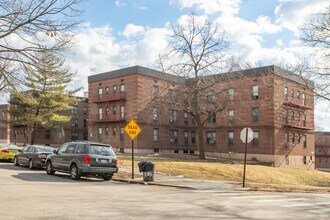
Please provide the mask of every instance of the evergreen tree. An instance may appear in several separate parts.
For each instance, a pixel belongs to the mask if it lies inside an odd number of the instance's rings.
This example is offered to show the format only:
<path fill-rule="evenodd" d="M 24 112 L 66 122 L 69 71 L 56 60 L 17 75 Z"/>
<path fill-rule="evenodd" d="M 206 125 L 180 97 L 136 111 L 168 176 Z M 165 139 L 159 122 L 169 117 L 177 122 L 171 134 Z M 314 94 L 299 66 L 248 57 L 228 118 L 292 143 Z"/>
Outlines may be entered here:
<path fill-rule="evenodd" d="M 36 131 L 39 126 L 49 130 L 54 129 L 67 122 L 70 121 L 71 117 L 60 114 L 65 110 L 69 110 L 72 104 L 77 104 L 77 99 L 72 95 L 78 90 L 66 90 L 67 86 L 72 80 L 75 74 L 71 72 L 69 67 L 64 65 L 64 60 L 62 60 L 50 53 L 45 53 L 40 57 L 38 65 L 31 66 L 23 68 L 26 75 L 24 85 L 26 91 L 18 92 L 13 92 L 9 103 L 15 107 L 10 110 L 11 117 L 10 122 L 11 125 L 22 126 L 26 126 L 31 128 L 31 133 L 30 144 L 34 144 Z"/>

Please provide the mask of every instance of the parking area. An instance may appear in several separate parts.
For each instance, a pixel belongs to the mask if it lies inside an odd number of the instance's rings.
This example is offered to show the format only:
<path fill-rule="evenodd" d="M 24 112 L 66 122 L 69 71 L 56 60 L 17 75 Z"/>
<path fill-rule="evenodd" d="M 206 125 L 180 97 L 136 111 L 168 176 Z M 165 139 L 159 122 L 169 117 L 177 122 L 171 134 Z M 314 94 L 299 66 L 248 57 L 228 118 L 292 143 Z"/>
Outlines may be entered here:
<path fill-rule="evenodd" d="M 31 170 L 26 167 L 17 167 L 10 163 L 0 162 L 0 188 L 1 210 L 0 219 L 132 219 L 311 219 L 315 218 L 322 219 L 327 219 L 330 214 L 330 194 L 296 193 L 280 193 L 233 191 L 214 189 L 206 189 L 196 190 L 125 183 L 94 178 L 82 178 L 77 181 L 71 180 L 69 174 L 57 173 L 53 176 L 46 175 L 45 170 L 41 169 Z"/>

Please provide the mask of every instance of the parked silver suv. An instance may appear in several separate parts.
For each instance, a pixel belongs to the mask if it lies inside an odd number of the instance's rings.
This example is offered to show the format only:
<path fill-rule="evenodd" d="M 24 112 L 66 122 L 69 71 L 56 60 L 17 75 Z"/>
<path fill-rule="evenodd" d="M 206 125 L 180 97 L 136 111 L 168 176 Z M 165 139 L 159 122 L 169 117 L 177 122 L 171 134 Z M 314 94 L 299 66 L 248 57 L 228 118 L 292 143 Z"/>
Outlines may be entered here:
<path fill-rule="evenodd" d="M 70 173 L 71 178 L 74 180 L 78 180 L 81 176 L 86 175 L 90 175 L 101 176 L 106 182 L 112 178 L 113 174 L 118 172 L 118 161 L 116 156 L 110 145 L 90 142 L 81 141 L 83 142 L 71 142 L 63 144 L 58 150 L 54 150 L 53 154 L 48 155 L 46 162 L 46 171 L 48 175 L 54 175 L 55 171 L 65 172 Z"/>

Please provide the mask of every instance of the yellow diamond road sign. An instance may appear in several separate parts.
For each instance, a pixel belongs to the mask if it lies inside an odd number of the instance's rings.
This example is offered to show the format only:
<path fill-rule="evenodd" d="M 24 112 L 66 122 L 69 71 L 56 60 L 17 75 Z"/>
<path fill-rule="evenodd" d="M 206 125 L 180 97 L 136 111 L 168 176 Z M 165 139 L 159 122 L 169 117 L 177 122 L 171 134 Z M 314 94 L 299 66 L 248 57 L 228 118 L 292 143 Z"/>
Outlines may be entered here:
<path fill-rule="evenodd" d="M 141 132 L 141 128 L 138 125 L 134 120 L 131 120 L 126 126 L 124 129 L 129 136 L 130 136 L 133 141 L 137 135 Z"/>

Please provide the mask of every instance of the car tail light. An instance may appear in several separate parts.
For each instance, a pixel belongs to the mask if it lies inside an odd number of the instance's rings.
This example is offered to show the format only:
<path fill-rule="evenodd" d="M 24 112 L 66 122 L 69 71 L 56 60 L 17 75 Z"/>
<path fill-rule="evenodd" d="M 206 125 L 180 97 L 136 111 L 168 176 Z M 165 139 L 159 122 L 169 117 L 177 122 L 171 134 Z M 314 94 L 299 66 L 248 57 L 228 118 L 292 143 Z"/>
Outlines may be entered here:
<path fill-rule="evenodd" d="M 84 163 L 89 164 L 90 164 L 90 156 L 86 155 L 85 155 L 83 159 Z"/>
<path fill-rule="evenodd" d="M 117 166 L 119 162 L 118 159 L 116 159 L 115 163 Z"/>
<path fill-rule="evenodd" d="M 9 151 L 5 149 L 1 150 L 3 153 L 9 153 Z"/>
<path fill-rule="evenodd" d="M 45 158 L 48 157 L 44 154 L 38 154 L 38 158 Z"/>

